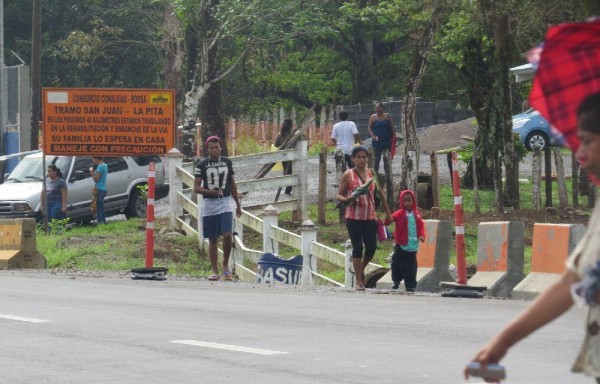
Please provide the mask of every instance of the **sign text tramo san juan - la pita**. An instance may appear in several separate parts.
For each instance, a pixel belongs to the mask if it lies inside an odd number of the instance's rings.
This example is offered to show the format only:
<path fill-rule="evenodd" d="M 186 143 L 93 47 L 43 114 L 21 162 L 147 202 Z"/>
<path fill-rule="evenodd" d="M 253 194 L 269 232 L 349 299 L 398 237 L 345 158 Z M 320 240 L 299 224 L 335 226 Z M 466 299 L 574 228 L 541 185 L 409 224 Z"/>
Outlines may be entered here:
<path fill-rule="evenodd" d="M 64 155 L 111 156 L 165 155 L 175 144 L 175 103 L 173 90 L 119 89 L 44 88 L 42 92 L 43 102 L 43 145 L 45 154 Z"/>

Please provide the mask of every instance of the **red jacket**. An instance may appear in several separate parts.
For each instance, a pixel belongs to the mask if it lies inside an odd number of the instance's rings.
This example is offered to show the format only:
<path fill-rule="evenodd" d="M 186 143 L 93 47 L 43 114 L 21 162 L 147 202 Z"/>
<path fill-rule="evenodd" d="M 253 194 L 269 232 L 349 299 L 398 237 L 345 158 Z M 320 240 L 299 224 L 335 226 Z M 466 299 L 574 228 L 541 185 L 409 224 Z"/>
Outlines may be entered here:
<path fill-rule="evenodd" d="M 423 220 L 417 209 L 416 196 L 411 190 L 405 190 L 401 192 L 399 199 L 401 208 L 392 214 L 392 218 L 395 223 L 394 238 L 396 244 L 404 246 L 408 243 L 408 221 L 405 210 L 402 204 L 402 199 L 405 194 L 410 194 L 413 198 L 413 204 L 412 211 L 415 218 L 417 237 L 425 237 L 425 229 Z M 385 224 L 389 224 L 387 221 Z"/>

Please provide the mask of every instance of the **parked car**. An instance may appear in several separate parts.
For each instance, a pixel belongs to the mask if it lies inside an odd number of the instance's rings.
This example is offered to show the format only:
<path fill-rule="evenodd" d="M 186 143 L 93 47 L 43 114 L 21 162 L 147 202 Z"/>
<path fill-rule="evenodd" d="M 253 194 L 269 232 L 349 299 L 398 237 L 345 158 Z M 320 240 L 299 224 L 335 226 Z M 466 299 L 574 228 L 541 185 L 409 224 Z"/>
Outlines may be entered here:
<path fill-rule="evenodd" d="M 107 186 L 108 194 L 105 199 L 105 211 L 107 216 L 123 213 L 128 217 L 146 217 L 146 202 L 142 193 L 137 187 L 148 183 L 148 165 L 153 161 L 156 166 L 156 188 L 155 199 L 164 198 L 168 193 L 169 185 L 165 183 L 165 172 L 161 158 L 157 156 L 141 156 L 137 157 L 106 157 L 104 160 L 109 169 Z M 11 218 L 32 217 L 39 221 L 43 218 L 40 208 L 40 198 L 46 171 L 43 167 L 42 152 L 24 157 L 0 186 L 0 218 Z M 92 191 L 94 184 L 88 169 L 92 166 L 92 157 L 75 157 L 46 155 L 46 167 L 51 164 L 55 164 L 61 171 L 68 186 L 67 215 L 72 221 L 85 221 L 93 219 L 91 208 Z"/>
<path fill-rule="evenodd" d="M 542 150 L 549 146 L 560 146 L 564 145 L 564 137 L 551 128 L 550 124 L 534 109 L 530 109 L 525 112 L 513 116 L 513 131 L 519 135 L 521 141 L 527 149 L 531 151 L 535 148 Z"/>

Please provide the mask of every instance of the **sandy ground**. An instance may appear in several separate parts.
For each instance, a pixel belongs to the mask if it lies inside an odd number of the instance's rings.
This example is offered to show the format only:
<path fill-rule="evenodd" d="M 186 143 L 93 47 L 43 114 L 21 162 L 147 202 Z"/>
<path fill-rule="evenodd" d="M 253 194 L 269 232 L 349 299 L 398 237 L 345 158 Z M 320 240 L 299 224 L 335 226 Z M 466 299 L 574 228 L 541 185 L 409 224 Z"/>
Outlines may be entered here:
<path fill-rule="evenodd" d="M 424 154 L 429 154 L 434 151 L 439 151 L 454 148 L 463 148 L 475 138 L 478 127 L 475 118 L 470 118 L 462 121 L 452 123 L 435 125 L 424 129 L 418 133 L 420 152 Z M 403 153 L 405 147 L 401 144 L 397 149 L 397 153 Z"/>

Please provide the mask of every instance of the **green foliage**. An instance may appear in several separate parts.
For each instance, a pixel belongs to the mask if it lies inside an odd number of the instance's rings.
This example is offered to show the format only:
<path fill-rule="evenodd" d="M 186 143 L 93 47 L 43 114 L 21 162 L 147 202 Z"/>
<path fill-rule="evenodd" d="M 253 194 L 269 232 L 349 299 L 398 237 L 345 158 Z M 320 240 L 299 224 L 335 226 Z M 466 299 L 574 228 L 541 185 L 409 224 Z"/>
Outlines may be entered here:
<path fill-rule="evenodd" d="M 138 219 L 123 221 L 112 221 L 107 224 L 94 227 L 76 227 L 66 233 L 57 233 L 52 236 L 43 236 L 38 230 L 37 245 L 38 251 L 47 258 L 49 268 L 85 270 L 124 271 L 145 266 L 145 232 L 142 221 Z M 200 257 L 197 247 L 197 238 L 178 235 L 165 241 L 155 242 L 154 257 L 154 267 L 168 267 L 169 274 L 180 275 L 201 276 L 206 275 L 210 269 L 210 264 L 206 257 Z"/>
<path fill-rule="evenodd" d="M 513 136 L 515 148 L 515 152 L 517 156 L 518 161 L 522 161 L 526 157 L 529 152 L 519 138 L 519 135 L 515 133 Z"/>
<path fill-rule="evenodd" d="M 531 182 L 520 183 L 520 205 L 521 209 L 533 209 L 533 186 Z M 483 213 L 496 211 L 496 208 L 494 203 L 495 199 L 494 190 L 479 190 L 479 196 L 480 206 Z M 440 188 L 440 209 L 450 211 L 454 209 L 453 191 L 451 185 L 442 185 Z M 474 213 L 475 209 L 474 202 L 475 198 L 473 189 L 462 189 L 461 192 L 464 212 L 469 213 Z M 555 180 L 552 183 L 553 202 L 558 202 L 558 187 Z M 572 183 L 567 181 L 566 186 L 568 196 L 572 196 Z"/>
<path fill-rule="evenodd" d="M 460 160 L 461 160 L 466 164 L 470 164 L 472 160 L 474 151 L 474 143 L 470 142 L 463 148 L 457 151 Z M 523 161 L 529 152 L 520 140 L 518 134 L 515 133 L 513 139 L 514 139 L 515 153 L 517 157 L 518 161 Z"/>
<path fill-rule="evenodd" d="M 140 198 L 144 199 L 142 200 L 147 200 L 148 196 L 148 184 L 141 184 L 136 186 L 137 190 L 138 188 Z"/>
<path fill-rule="evenodd" d="M 66 232 L 67 226 L 71 218 L 66 218 L 62 219 L 53 219 L 47 222 L 47 233 L 44 227 L 43 223 L 38 224 L 37 231 L 38 234 L 58 235 L 62 235 Z"/>
<path fill-rule="evenodd" d="M 255 137 L 247 135 L 241 135 L 236 141 L 235 151 L 236 155 L 246 155 L 259 153 L 264 151 L 263 147 L 258 141 Z M 232 153 L 233 149 L 232 144 L 229 140 L 227 143 L 229 153 Z"/>
<path fill-rule="evenodd" d="M 160 41 L 160 29 L 163 10 L 161 3 L 153 0 L 127 0 L 116 2 L 109 0 L 91 0 L 83 2 L 78 0 L 62 0 L 60 1 L 44 2 L 42 9 L 42 44 L 41 60 L 43 64 L 42 79 L 42 86 L 79 87 L 128 87 L 151 88 L 160 86 L 160 74 L 162 62 L 161 51 L 156 49 Z M 27 64 L 31 63 L 31 1 L 13 1 L 5 4 L 5 43 L 7 64 L 17 64 L 16 58 L 9 51 L 14 50 Z"/>
<path fill-rule="evenodd" d="M 335 147 L 331 147 L 325 143 L 321 142 L 314 143 L 316 144 L 311 145 L 308 152 L 309 156 L 317 156 L 320 154 L 323 147 L 327 148 L 328 153 L 329 153 L 333 150 L 335 150 Z"/>

